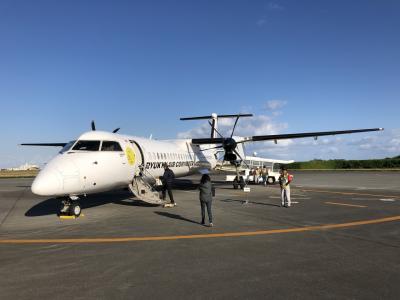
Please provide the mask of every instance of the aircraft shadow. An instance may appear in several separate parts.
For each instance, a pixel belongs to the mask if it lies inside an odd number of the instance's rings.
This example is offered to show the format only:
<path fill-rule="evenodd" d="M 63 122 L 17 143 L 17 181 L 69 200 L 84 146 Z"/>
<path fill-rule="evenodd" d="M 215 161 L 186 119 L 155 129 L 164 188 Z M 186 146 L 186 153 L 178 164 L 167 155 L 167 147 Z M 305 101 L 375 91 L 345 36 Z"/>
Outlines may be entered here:
<path fill-rule="evenodd" d="M 154 207 L 155 205 L 150 204 L 140 201 L 133 199 L 128 199 L 133 195 L 127 192 L 118 192 L 116 193 L 106 193 L 90 195 L 86 197 L 81 199 L 80 203 L 82 209 L 86 209 L 94 207 L 101 206 L 106 204 L 113 203 L 120 205 L 133 206 L 150 207 Z M 53 215 L 59 213 L 60 208 L 62 199 L 58 198 L 51 198 L 43 201 L 35 205 L 25 212 L 25 216 L 30 217 L 35 217 L 49 215 Z"/>
<path fill-rule="evenodd" d="M 83 209 L 100 206 L 110 203 L 114 203 L 119 205 L 145 207 L 154 207 L 159 206 L 132 199 L 133 195 L 127 190 L 121 190 L 112 192 L 89 195 L 86 197 L 82 197 L 80 202 L 82 210 Z M 35 205 L 25 212 L 25 216 L 30 217 L 35 217 L 49 215 L 53 215 L 58 213 L 62 204 L 60 198 L 49 198 Z M 196 190 L 198 187 L 198 182 L 186 179 L 176 179 L 174 182 L 173 190 Z M 183 220 L 190 221 L 186 219 L 180 218 Z"/>
<path fill-rule="evenodd" d="M 264 203 L 258 202 L 250 201 L 247 203 L 252 204 L 261 205 L 270 206 L 281 207 L 281 206 L 277 204 L 268 203 Z M 224 202 L 230 203 L 233 202 L 241 203 L 242 204 L 246 202 L 244 200 L 230 199 L 224 199 L 219 201 Z"/>
<path fill-rule="evenodd" d="M 176 214 L 169 213 L 167 212 L 155 211 L 154 213 L 158 215 L 174 219 L 176 219 L 192 223 L 196 224 L 200 224 L 200 222 L 197 222 L 193 220 L 189 219 L 186 218 L 180 215 Z"/>
<path fill-rule="evenodd" d="M 173 189 L 180 190 L 196 190 L 198 187 L 199 182 L 197 182 L 187 179 L 175 179 L 173 185 Z"/>

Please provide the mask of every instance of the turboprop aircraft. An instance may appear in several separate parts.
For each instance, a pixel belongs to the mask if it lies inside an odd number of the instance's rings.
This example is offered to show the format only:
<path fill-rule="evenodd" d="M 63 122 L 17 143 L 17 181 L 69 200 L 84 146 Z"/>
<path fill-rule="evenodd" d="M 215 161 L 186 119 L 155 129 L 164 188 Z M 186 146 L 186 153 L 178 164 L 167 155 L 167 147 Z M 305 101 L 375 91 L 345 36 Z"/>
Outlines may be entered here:
<path fill-rule="evenodd" d="M 240 137 L 233 136 L 239 118 L 253 116 L 249 114 L 221 115 L 213 114 L 209 116 L 182 118 L 180 120 L 208 120 L 211 127 L 211 133 L 210 138 L 158 140 L 120 134 L 118 128 L 111 132 L 97 131 L 92 120 L 92 130 L 81 135 L 75 140 L 65 143 L 25 143 L 20 145 L 33 146 L 50 146 L 63 147 L 59 154 L 49 161 L 34 180 L 31 189 L 34 194 L 42 196 L 55 197 L 61 197 L 63 205 L 59 213 L 79 216 L 81 212 L 79 197 L 126 187 L 140 200 L 155 204 L 164 204 L 154 188 L 158 178 L 163 175 L 163 167 L 166 163 L 178 178 L 199 172 L 203 173 L 215 168 L 217 161 L 217 153 L 223 151 L 223 159 L 229 162 L 237 168 L 244 161 L 237 149 L 238 144 L 250 142 L 273 140 L 276 144 L 278 140 L 287 139 L 356 133 L 361 132 L 380 131 L 384 128 L 377 128 L 339 131 L 316 132 Z M 223 137 L 218 130 L 218 122 L 219 118 L 236 118 L 230 137 Z"/>

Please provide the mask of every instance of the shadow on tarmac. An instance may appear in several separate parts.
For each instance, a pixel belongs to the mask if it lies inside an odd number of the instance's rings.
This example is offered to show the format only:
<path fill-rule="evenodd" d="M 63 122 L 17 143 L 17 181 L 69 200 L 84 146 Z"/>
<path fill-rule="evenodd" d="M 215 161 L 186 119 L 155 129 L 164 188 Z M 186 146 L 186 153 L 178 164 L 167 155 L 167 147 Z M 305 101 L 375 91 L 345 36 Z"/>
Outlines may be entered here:
<path fill-rule="evenodd" d="M 150 204 L 146 203 L 133 199 L 128 199 L 133 195 L 129 193 L 119 192 L 121 193 L 112 193 L 114 194 L 106 193 L 90 195 L 84 198 L 81 198 L 80 204 L 82 209 L 85 209 L 99 206 L 111 203 L 114 203 L 120 205 L 131 206 L 152 207 L 157 206 Z M 25 214 L 25 216 L 30 217 L 35 217 L 49 215 L 53 215 L 59 213 L 60 208 L 62 204 L 62 198 L 51 198 L 43 201 L 35 205 L 28 210 Z"/>
<path fill-rule="evenodd" d="M 82 197 L 80 202 L 82 210 L 83 209 L 100 206 L 111 203 L 128 206 L 155 207 L 159 205 L 150 204 L 134 199 L 129 199 L 134 196 L 126 190 L 122 190 L 116 192 L 104 193 L 89 195 L 86 197 Z M 62 199 L 60 198 L 50 198 L 39 203 L 30 208 L 24 215 L 28 217 L 35 217 L 49 215 L 53 215 L 59 213 Z M 198 187 L 198 183 L 188 179 L 176 179 L 174 182 L 173 190 L 196 190 Z M 171 217 L 175 216 L 175 218 L 191 222 L 198 223 L 176 215 L 169 214 L 164 216 Z"/>
<path fill-rule="evenodd" d="M 265 203 L 250 201 L 249 200 L 248 204 L 252 204 L 261 205 L 269 206 L 282 207 L 279 204 Z M 224 199 L 219 201 L 224 202 L 237 202 L 243 204 L 246 202 L 244 200 L 230 199 Z"/>
<path fill-rule="evenodd" d="M 199 182 L 193 182 L 192 180 L 186 179 L 176 179 L 174 180 L 173 189 L 180 190 L 188 190 L 186 191 L 192 190 L 196 190 L 198 187 Z"/>
<path fill-rule="evenodd" d="M 174 219 L 176 219 L 192 223 L 196 224 L 200 224 L 200 222 L 197 222 L 193 220 L 189 219 L 186 218 L 180 215 L 176 214 L 169 213 L 167 212 L 156 211 L 153 213 L 156 213 L 158 215 Z"/>

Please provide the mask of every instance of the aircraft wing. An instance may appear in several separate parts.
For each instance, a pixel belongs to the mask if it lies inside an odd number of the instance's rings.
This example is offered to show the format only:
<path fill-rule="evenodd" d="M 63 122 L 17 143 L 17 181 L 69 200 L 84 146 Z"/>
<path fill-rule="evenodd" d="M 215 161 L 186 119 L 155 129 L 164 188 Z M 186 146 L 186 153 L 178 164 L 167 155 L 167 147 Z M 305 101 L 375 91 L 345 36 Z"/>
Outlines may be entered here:
<path fill-rule="evenodd" d="M 24 146 L 48 146 L 59 147 L 63 147 L 68 143 L 24 143 L 19 145 Z"/>
<path fill-rule="evenodd" d="M 376 131 L 380 131 L 384 129 L 382 128 L 372 128 L 370 129 L 365 129 L 349 130 L 337 131 L 315 132 L 300 133 L 288 134 L 268 135 L 256 136 L 252 136 L 249 140 L 245 140 L 244 142 L 249 141 L 260 141 L 273 140 L 290 139 L 301 138 L 310 137 L 314 137 L 334 135 L 348 134 L 366 132 Z"/>
<path fill-rule="evenodd" d="M 320 136 L 338 135 L 345 134 L 359 133 L 363 132 L 382 131 L 384 128 L 371 128 L 369 129 L 346 130 L 340 131 L 331 131 L 315 132 L 311 132 L 288 134 L 265 135 L 245 137 L 238 140 L 237 139 L 237 143 L 243 143 L 253 141 L 266 141 L 271 140 L 275 141 L 285 139 L 292 139 L 299 138 L 312 137 L 316 138 Z M 225 140 L 222 138 L 202 138 L 198 139 L 192 139 L 192 144 L 222 144 Z"/>

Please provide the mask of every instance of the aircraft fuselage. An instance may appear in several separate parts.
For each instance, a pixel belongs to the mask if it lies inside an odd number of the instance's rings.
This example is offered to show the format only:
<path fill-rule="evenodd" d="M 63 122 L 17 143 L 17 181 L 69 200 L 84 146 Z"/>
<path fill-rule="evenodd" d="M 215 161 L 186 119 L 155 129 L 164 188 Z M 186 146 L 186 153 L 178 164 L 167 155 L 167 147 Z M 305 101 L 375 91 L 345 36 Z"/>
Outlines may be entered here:
<path fill-rule="evenodd" d="M 163 164 L 167 163 L 178 178 L 198 172 L 199 170 L 215 168 L 216 159 L 211 151 L 200 151 L 199 147 L 191 144 L 191 140 L 184 139 L 161 141 L 100 131 L 91 131 L 83 134 L 75 141 L 65 147 L 58 155 L 48 162 L 35 179 L 32 185 L 32 192 L 37 195 L 57 197 L 66 196 L 75 196 L 102 192 L 120 188 L 127 187 L 132 180 L 134 175 L 141 171 L 140 165 L 145 179 L 151 181 L 163 175 L 164 171 Z"/>

